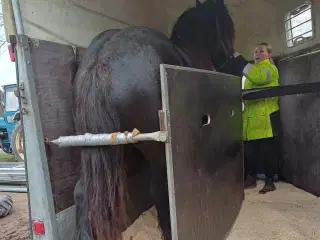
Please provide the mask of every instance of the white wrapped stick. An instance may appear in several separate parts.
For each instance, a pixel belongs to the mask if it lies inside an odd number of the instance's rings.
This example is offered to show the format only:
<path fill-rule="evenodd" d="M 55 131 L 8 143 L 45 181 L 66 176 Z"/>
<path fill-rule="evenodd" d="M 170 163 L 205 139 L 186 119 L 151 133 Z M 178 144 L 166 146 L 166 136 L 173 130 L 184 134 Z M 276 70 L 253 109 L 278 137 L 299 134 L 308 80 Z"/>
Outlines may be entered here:
<path fill-rule="evenodd" d="M 167 142 L 167 132 L 163 131 L 159 131 L 151 133 L 146 133 L 142 134 L 135 128 L 132 132 L 128 132 L 120 133 L 121 132 L 106 134 L 91 134 L 87 133 L 83 135 L 69 136 L 63 136 L 51 141 L 52 143 L 57 145 L 60 147 L 65 147 L 86 146 L 94 146 L 115 145 L 130 144 L 139 142 L 148 141 Z"/>

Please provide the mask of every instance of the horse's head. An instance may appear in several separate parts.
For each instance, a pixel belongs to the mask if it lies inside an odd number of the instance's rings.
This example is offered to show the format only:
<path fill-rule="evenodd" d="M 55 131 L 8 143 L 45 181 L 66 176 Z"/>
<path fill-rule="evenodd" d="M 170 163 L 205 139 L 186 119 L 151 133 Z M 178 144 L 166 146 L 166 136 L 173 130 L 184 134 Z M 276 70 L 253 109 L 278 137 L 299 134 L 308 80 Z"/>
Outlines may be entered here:
<path fill-rule="evenodd" d="M 201 4 L 198 0 L 196 6 L 188 9 L 180 16 L 173 28 L 171 38 L 174 43 L 179 46 L 189 45 L 207 54 L 216 70 L 230 73 L 230 71 L 223 68 L 224 66 L 232 55 L 234 50 L 233 48 L 235 35 L 234 24 L 226 6 L 222 0 L 207 0 Z"/>

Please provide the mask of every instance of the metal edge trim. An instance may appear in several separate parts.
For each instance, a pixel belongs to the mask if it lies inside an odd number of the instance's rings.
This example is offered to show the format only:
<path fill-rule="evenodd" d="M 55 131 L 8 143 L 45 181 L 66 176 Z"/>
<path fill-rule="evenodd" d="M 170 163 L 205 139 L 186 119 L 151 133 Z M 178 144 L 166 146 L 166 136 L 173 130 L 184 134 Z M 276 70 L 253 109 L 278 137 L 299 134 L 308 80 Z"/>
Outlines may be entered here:
<path fill-rule="evenodd" d="M 73 205 L 72 206 L 56 214 L 57 226 L 57 228 L 60 239 L 65 239 L 66 237 L 70 237 L 71 240 L 75 233 L 76 223 L 76 207 L 77 206 Z"/>
<path fill-rule="evenodd" d="M 19 61 L 18 70 L 19 84 L 24 84 L 24 93 L 29 102 L 25 103 L 21 102 L 21 108 L 26 109 L 26 113 L 22 117 L 24 135 L 25 155 L 27 182 L 30 211 L 30 225 L 32 220 L 39 220 L 44 222 L 46 234 L 44 239 L 50 239 L 54 240 L 58 239 L 57 230 L 56 214 L 55 212 L 52 194 L 52 190 L 45 148 L 43 140 L 43 134 L 36 92 L 35 82 L 29 40 L 28 36 L 24 35 L 18 35 L 16 48 Z M 30 230 L 34 240 L 38 238 L 33 232 L 31 227 Z"/>
<path fill-rule="evenodd" d="M 160 64 L 161 87 L 162 103 L 162 110 L 164 113 L 164 124 L 165 130 L 168 134 L 168 140 L 165 144 L 165 149 L 167 169 L 168 188 L 169 194 L 170 217 L 171 221 L 171 228 L 172 240 L 178 240 L 178 232 L 176 218 L 177 220 L 176 213 L 176 205 L 175 196 L 174 177 L 173 168 L 167 167 L 173 165 L 173 161 L 171 141 L 171 127 L 170 118 L 169 99 L 168 84 L 166 68 L 169 65 Z"/>
<path fill-rule="evenodd" d="M 235 75 L 223 73 L 218 71 L 215 71 L 200 69 L 188 67 L 179 66 L 175 65 L 167 64 L 161 64 L 164 68 L 168 68 L 184 70 L 192 71 L 194 72 L 207 73 L 215 75 L 217 75 L 232 76 L 234 78 L 239 78 L 241 81 L 241 77 Z"/>

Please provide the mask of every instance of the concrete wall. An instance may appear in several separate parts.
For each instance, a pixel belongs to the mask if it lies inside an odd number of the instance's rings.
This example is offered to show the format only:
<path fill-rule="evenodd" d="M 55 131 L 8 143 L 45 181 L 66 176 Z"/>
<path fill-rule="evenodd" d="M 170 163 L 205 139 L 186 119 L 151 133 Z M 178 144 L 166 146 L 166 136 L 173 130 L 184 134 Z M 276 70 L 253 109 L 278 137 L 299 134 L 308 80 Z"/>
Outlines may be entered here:
<path fill-rule="evenodd" d="M 109 28 L 122 28 L 131 25 L 141 25 L 155 28 L 167 34 L 169 34 L 174 23 L 179 15 L 188 7 L 194 5 L 195 0 L 117 0 L 44 0 L 20 0 L 24 22 L 25 31 L 29 36 L 46 40 L 86 47 L 92 38 L 98 33 Z M 246 57 L 251 58 L 252 52 L 256 44 L 262 41 L 266 41 L 272 44 L 275 55 L 282 55 L 308 47 L 320 42 L 320 37 L 319 35 L 312 41 L 290 49 L 286 46 L 284 26 L 284 14 L 303 3 L 305 0 L 288 0 L 284 1 L 272 0 L 225 0 L 236 26 L 236 50 L 244 54 Z M 4 4 L 4 9 L 7 26 L 6 25 L 7 34 L 14 32 L 10 21 L 11 15 L 8 9 L 8 3 L 12 0 L 2 0 Z M 320 0 L 314 0 L 314 12 L 320 16 Z M 316 21 L 316 31 L 320 29 L 320 18 L 315 17 Z"/>

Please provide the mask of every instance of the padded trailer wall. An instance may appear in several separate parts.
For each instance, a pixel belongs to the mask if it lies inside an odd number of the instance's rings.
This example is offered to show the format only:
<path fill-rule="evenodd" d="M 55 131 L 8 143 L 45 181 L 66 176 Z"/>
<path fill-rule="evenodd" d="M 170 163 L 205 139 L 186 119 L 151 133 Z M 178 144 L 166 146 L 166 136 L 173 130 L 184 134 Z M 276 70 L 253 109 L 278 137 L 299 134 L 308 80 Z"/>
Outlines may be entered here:
<path fill-rule="evenodd" d="M 318 92 L 311 94 L 299 94 L 292 96 L 285 96 L 280 99 L 281 119 L 283 128 L 282 151 L 283 154 L 280 160 L 280 172 L 283 178 L 298 187 L 318 196 L 320 196 L 320 106 L 320 96 Z M 280 79 L 282 85 L 310 83 L 313 82 L 320 82 L 320 53 L 310 55 L 279 62 Z"/>

